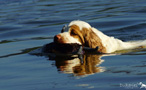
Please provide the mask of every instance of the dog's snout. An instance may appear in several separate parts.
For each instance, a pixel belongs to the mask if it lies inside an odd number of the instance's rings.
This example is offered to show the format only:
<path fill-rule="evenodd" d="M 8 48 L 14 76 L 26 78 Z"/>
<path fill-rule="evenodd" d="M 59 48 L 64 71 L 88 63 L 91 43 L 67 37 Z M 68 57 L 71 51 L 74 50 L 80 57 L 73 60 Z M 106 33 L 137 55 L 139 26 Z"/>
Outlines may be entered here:
<path fill-rule="evenodd" d="M 59 40 L 60 38 L 61 40 L 61 36 L 60 35 L 56 35 L 55 38 Z"/>
<path fill-rule="evenodd" d="M 58 41 L 62 38 L 61 37 L 60 35 L 56 35 L 54 38 L 54 42 L 60 42 Z"/>

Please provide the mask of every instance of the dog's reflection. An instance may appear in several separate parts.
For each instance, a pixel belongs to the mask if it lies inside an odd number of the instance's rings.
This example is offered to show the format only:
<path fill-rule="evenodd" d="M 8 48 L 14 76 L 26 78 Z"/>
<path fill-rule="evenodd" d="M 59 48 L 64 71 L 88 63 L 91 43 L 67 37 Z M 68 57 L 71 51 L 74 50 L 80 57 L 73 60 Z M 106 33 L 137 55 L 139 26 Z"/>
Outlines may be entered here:
<path fill-rule="evenodd" d="M 105 69 L 105 68 L 100 66 L 101 63 L 105 61 L 101 59 L 101 56 L 103 55 L 82 55 L 78 57 L 57 57 L 55 58 L 56 64 L 55 64 L 57 68 L 60 72 L 66 73 L 70 74 L 68 73 L 71 73 L 75 76 L 80 76 L 89 75 L 91 74 L 103 72 Z"/>

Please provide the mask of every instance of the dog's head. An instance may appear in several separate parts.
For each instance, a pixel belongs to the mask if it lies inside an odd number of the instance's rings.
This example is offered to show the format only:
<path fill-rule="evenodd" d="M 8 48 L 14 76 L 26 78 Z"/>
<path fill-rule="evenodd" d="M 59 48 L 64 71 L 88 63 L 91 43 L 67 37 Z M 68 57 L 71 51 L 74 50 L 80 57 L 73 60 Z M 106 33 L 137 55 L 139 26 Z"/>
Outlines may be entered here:
<path fill-rule="evenodd" d="M 73 21 L 69 24 L 68 28 L 65 29 L 68 29 L 67 32 L 64 32 L 59 34 L 55 36 L 54 41 L 60 43 L 77 43 L 81 45 L 83 45 L 85 42 L 83 33 L 83 29 L 90 29 L 91 27 L 88 23 L 81 21 Z"/>
<path fill-rule="evenodd" d="M 99 49 L 100 52 L 105 52 L 105 50 L 103 51 L 103 47 L 104 48 L 102 44 L 101 40 L 95 32 L 93 32 L 92 27 L 87 23 L 83 21 L 75 20 L 77 21 L 73 21 L 68 25 L 68 29 L 67 32 L 64 32 L 59 34 L 54 37 L 54 42 L 61 43 L 78 43 L 80 45 L 92 48 L 96 48 L 98 45 Z"/>

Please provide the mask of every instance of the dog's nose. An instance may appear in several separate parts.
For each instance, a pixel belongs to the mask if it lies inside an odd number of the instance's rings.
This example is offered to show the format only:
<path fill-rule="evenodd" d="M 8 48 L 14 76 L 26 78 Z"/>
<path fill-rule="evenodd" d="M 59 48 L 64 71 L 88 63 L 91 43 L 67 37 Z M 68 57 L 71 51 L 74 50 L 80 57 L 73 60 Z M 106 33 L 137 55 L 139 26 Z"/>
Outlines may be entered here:
<path fill-rule="evenodd" d="M 60 42 L 58 41 L 62 38 L 61 37 L 60 35 L 56 35 L 54 38 L 54 42 Z"/>

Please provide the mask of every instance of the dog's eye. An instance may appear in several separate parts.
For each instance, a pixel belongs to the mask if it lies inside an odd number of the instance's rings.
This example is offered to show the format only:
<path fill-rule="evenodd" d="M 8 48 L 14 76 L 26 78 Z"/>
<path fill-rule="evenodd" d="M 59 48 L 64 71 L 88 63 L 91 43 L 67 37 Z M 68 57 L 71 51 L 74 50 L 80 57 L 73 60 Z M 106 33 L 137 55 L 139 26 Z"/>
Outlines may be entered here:
<path fill-rule="evenodd" d="M 70 34 L 73 35 L 77 35 L 72 29 Z"/>

